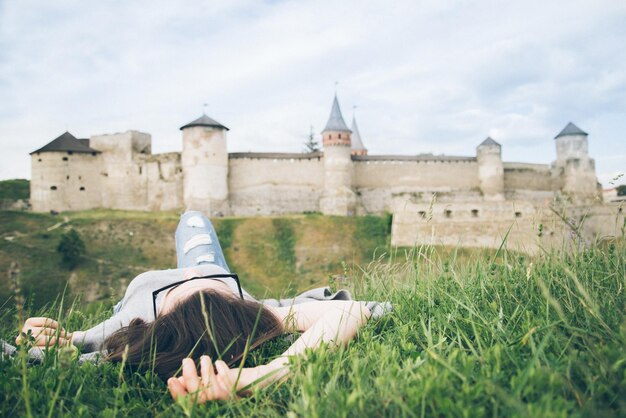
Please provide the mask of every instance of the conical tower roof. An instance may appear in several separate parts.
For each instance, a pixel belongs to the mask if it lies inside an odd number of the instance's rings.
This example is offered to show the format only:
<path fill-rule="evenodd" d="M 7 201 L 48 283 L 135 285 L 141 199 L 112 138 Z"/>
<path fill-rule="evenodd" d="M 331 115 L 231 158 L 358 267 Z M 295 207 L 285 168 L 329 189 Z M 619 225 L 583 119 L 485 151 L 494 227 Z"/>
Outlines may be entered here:
<path fill-rule="evenodd" d="M 490 137 L 488 137 L 478 146 L 501 146 L 501 145 Z"/>
<path fill-rule="evenodd" d="M 556 139 L 563 136 L 574 135 L 582 135 L 587 136 L 588 134 L 580 129 L 576 125 L 571 122 L 569 122 L 563 129 L 555 138 Z"/>
<path fill-rule="evenodd" d="M 196 119 L 181 127 L 180 130 L 183 130 L 187 128 L 202 126 L 207 127 L 213 127 L 222 129 L 229 130 L 229 129 L 220 123 L 204 114 L 202 116 Z"/>
<path fill-rule="evenodd" d="M 330 115 L 326 126 L 322 132 L 323 133 L 328 131 L 351 132 L 348 128 L 343 118 L 338 101 L 337 96 L 335 95 Z"/>
<path fill-rule="evenodd" d="M 364 150 L 366 149 L 363 144 L 358 127 L 356 121 L 356 119 L 353 115 L 353 118 L 351 126 L 352 135 L 351 136 L 351 146 L 353 150 Z"/>
<path fill-rule="evenodd" d="M 88 140 L 82 139 L 78 139 L 68 132 L 66 132 L 61 135 L 50 142 L 43 147 L 30 153 L 31 154 L 45 152 L 64 152 L 87 153 L 98 153 L 100 152 L 88 146 Z"/>

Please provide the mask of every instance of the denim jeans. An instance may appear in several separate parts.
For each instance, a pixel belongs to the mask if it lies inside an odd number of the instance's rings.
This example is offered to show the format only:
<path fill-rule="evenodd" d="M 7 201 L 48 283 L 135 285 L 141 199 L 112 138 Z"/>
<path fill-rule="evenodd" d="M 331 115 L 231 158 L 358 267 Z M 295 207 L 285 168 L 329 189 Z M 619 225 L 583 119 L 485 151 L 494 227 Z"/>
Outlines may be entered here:
<path fill-rule="evenodd" d="M 214 227 L 208 218 L 200 212 L 196 211 L 188 211 L 182 215 L 175 234 L 177 261 L 177 268 L 183 268 L 192 267 L 208 263 L 215 264 L 230 272 L 230 270 L 227 264 Z"/>

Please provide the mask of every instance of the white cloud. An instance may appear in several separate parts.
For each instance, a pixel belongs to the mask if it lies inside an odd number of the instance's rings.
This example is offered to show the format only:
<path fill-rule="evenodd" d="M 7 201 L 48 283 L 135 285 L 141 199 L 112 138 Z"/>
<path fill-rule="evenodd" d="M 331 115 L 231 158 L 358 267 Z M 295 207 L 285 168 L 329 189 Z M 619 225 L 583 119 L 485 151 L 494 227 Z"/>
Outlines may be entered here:
<path fill-rule="evenodd" d="M 626 5 L 611 1 L 457 1 L 333 2 L 329 0 L 288 2 L 228 1 L 151 1 L 128 2 L 30 1 L 0 3 L 0 140 L 5 149 L 0 158 L 0 178 L 29 177 L 28 153 L 68 129 L 78 136 L 135 129 L 153 133 L 153 151 L 180 150 L 179 126 L 196 117 L 207 102 L 209 114 L 231 128 L 229 139 L 231 151 L 299 151 L 311 123 L 319 133 L 327 119 L 335 80 L 340 82 L 338 90 L 345 119 L 350 120 L 354 104 L 365 144 L 372 153 L 397 154 L 427 152 L 469 155 L 488 134 L 503 144 L 504 160 L 548 163 L 555 157 L 553 138 L 570 119 L 589 133 L 591 155 L 626 155 L 626 57 L 620 52 L 626 42 Z M 595 158 L 602 182 L 613 172 L 626 171 L 626 157 L 610 159 Z"/>

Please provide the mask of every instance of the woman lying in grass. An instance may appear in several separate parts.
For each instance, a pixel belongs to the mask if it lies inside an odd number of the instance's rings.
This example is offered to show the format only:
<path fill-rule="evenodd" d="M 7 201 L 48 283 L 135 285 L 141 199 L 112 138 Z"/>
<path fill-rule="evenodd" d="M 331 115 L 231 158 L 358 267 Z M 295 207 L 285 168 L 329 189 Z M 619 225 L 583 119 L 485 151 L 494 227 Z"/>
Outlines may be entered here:
<path fill-rule="evenodd" d="M 51 318 L 28 318 L 17 340 L 19 345 L 30 332 L 37 347 L 74 344 L 87 352 L 103 352 L 106 360 L 122 362 L 133 370 L 142 371 L 152 370 L 166 380 L 173 399 L 195 393 L 199 402 L 230 399 L 234 394 L 247 394 L 252 388 L 262 387 L 289 375 L 288 358 L 325 343 L 336 345 L 345 344 L 356 335 L 358 329 L 372 316 L 377 317 L 389 310 L 389 305 L 353 301 L 346 290 L 332 294 L 328 288 L 314 289 L 292 299 L 258 301 L 241 288 L 238 277 L 230 273 L 214 229 L 209 220 L 199 212 L 187 212 L 182 217 L 176 232 L 177 269 L 146 272 L 136 277 L 129 285 L 121 302 L 117 304 L 111 318 L 86 331 L 66 332 Z M 278 335 L 296 331 L 304 332 L 288 350 L 267 364 L 251 368 L 239 367 L 248 351 Z M 201 367 L 198 375 L 196 363 Z"/>

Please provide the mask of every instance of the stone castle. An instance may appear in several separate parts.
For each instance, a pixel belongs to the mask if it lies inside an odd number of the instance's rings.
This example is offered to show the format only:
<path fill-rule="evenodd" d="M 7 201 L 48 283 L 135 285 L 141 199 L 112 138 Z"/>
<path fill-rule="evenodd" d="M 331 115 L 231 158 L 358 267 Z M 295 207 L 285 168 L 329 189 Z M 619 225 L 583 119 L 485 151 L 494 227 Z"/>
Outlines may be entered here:
<path fill-rule="evenodd" d="M 408 246 L 424 240 L 424 234 L 431 236 L 434 225 L 452 229 L 444 235 L 451 243 L 472 236 L 468 245 L 492 246 L 497 233 L 488 229 L 500 221 L 505 225 L 537 217 L 542 207 L 555 201 L 565 201 L 577 207 L 587 206 L 602 199 L 593 162 L 588 153 L 588 134 L 570 122 L 555 138 L 556 159 L 551 165 L 502 161 L 500 144 L 489 137 L 477 146 L 475 156 L 400 155 L 369 155 L 363 144 L 355 119 L 350 128 L 345 124 L 336 95 L 328 121 L 322 133 L 323 151 L 307 153 L 229 153 L 227 149 L 227 127 L 205 115 L 181 127 L 182 135 L 182 152 L 151 154 L 151 135 L 136 131 L 92 136 L 88 139 L 78 139 L 67 132 L 32 153 L 31 202 L 34 211 L 59 211 L 101 208 L 159 211 L 166 210 L 198 209 L 214 216 L 244 216 L 288 214 L 312 212 L 341 216 L 394 213 L 394 243 Z"/>

